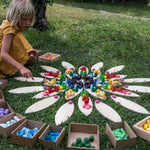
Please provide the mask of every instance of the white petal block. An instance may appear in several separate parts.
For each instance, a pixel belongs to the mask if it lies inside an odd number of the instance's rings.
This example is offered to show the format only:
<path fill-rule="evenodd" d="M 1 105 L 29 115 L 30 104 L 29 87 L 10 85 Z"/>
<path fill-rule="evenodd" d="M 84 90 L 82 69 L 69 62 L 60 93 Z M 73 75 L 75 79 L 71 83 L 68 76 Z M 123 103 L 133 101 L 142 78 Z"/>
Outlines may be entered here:
<path fill-rule="evenodd" d="M 91 68 L 91 72 L 93 69 L 98 70 L 98 69 L 103 67 L 103 62 L 101 62 L 94 64 Z"/>
<path fill-rule="evenodd" d="M 73 68 L 75 71 L 75 67 L 71 64 L 67 62 L 63 61 L 62 64 L 63 67 L 69 69 Z"/>
<path fill-rule="evenodd" d="M 145 108 L 138 104 L 127 99 L 120 97 L 116 96 L 118 97 L 114 98 L 111 96 L 111 97 L 114 101 L 114 102 L 118 103 L 124 107 L 135 112 L 145 114 L 150 114 Z"/>
<path fill-rule="evenodd" d="M 119 65 L 121 66 L 117 66 L 109 69 L 106 71 L 109 71 L 109 75 L 110 74 L 121 71 L 124 67 L 124 65 Z"/>
<path fill-rule="evenodd" d="M 26 109 L 28 110 L 25 111 L 26 115 L 28 113 L 37 112 L 49 107 L 53 104 L 58 101 L 59 97 L 58 95 L 58 98 L 50 97 L 46 98 L 35 103 Z"/>
<path fill-rule="evenodd" d="M 92 107 L 88 109 L 84 108 L 83 109 L 84 101 L 82 100 L 82 96 L 80 96 L 78 100 L 78 106 L 80 111 L 86 116 L 90 115 L 92 111 L 93 107 L 93 105 L 91 99 L 89 97 L 89 103 Z"/>
<path fill-rule="evenodd" d="M 30 93 L 35 92 L 44 91 L 43 86 L 27 86 L 29 87 L 24 87 L 18 88 L 11 90 L 8 91 L 11 93 L 17 94 Z"/>
<path fill-rule="evenodd" d="M 131 85 L 127 87 L 123 87 L 126 88 L 128 90 L 134 91 L 137 92 L 146 93 L 150 93 L 150 87 L 144 86 L 137 86 Z"/>
<path fill-rule="evenodd" d="M 34 80 L 32 80 L 32 78 L 18 77 L 14 77 L 14 79 L 25 82 L 43 82 L 43 78 L 38 77 L 34 77 Z"/>
<path fill-rule="evenodd" d="M 60 71 L 58 69 L 48 66 L 43 65 L 41 66 L 42 68 L 43 69 L 49 72 L 51 71 L 57 73 L 55 72 Z"/>
<path fill-rule="evenodd" d="M 114 92 L 110 90 L 106 90 L 102 88 L 101 89 L 103 90 L 110 93 L 117 95 L 125 96 L 134 97 L 139 97 L 141 96 L 135 93 L 131 92 L 129 93 L 131 94 L 126 94 L 116 91 Z"/>
<path fill-rule="evenodd" d="M 67 118 L 70 118 L 74 111 L 74 104 L 72 103 L 73 104 L 69 104 L 68 102 L 66 103 L 60 107 L 55 116 L 55 124 L 58 125 L 62 124 L 63 123 L 69 119 Z"/>
<path fill-rule="evenodd" d="M 148 82 L 150 82 L 150 78 L 131 78 L 129 79 L 124 79 L 123 83 L 124 82 L 129 83 L 135 83 L 133 82 L 137 83 Z"/>
<path fill-rule="evenodd" d="M 66 76 L 70 79 L 72 79 L 72 75 L 71 77 L 69 73 L 68 75 L 65 70 L 65 72 Z"/>
<path fill-rule="evenodd" d="M 95 106 L 97 110 L 98 110 L 101 115 L 110 120 L 114 122 L 121 122 L 122 120 L 119 114 L 111 107 L 107 105 L 106 104 L 101 102 L 97 103 L 95 101 Z"/>

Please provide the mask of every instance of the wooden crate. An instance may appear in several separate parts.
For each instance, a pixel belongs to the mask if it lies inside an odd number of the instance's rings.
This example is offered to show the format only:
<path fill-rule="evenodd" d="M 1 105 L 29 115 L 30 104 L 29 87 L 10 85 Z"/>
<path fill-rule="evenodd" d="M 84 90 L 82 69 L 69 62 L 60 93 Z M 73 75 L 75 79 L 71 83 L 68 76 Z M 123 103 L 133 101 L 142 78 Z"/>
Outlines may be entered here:
<path fill-rule="evenodd" d="M 51 62 L 59 60 L 61 57 L 61 55 L 53 53 L 46 53 L 38 57 L 38 60 L 42 62 Z M 47 57 L 49 54 L 50 57 L 49 58 Z M 54 57 L 54 58 L 53 59 L 53 57 Z"/>

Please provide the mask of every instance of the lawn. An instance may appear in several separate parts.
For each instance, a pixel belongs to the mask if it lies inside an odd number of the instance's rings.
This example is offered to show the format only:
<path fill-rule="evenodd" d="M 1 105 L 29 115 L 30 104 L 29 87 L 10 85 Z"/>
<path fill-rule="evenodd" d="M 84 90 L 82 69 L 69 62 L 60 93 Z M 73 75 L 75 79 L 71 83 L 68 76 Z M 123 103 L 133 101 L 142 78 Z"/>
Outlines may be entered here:
<path fill-rule="evenodd" d="M 150 25 L 149 21 L 145 21 L 140 18 L 131 18 L 123 16 L 114 15 L 109 13 L 102 13 L 90 11 L 86 9 L 80 9 L 68 5 L 64 6 L 55 4 L 52 6 L 47 6 L 47 16 L 50 22 L 51 27 L 48 31 L 38 32 L 32 29 L 25 30 L 24 34 L 34 48 L 41 49 L 44 53 L 49 52 L 61 54 L 61 60 L 51 63 L 43 63 L 37 61 L 34 65 L 29 67 L 31 70 L 34 76 L 40 77 L 40 72 L 43 72 L 41 65 L 48 65 L 60 69 L 63 73 L 65 70 L 61 65 L 61 61 L 67 61 L 74 65 L 77 71 L 79 66 L 85 65 L 90 69 L 92 65 L 98 62 L 103 62 L 104 64 L 102 71 L 103 75 L 107 69 L 120 65 L 125 65 L 125 68 L 119 73 L 127 75 L 127 78 L 138 77 L 145 77 L 150 78 Z M 33 103 L 37 102 L 37 100 L 32 98 L 34 94 L 27 94 L 15 95 L 8 92 L 10 90 L 19 87 L 35 85 L 42 85 L 38 83 L 24 83 L 20 81 L 17 81 L 12 78 L 8 78 L 9 86 L 4 92 L 5 100 L 8 102 L 15 112 L 24 115 L 29 119 L 43 122 L 49 125 L 55 125 L 55 115 L 58 109 L 65 103 L 64 93 L 59 94 L 61 97 L 58 102 L 46 109 L 37 113 L 25 114 L 25 110 Z M 93 124 L 99 125 L 100 144 L 100 150 L 114 150 L 114 149 L 105 132 L 106 123 L 110 123 L 110 121 L 99 114 L 95 107 L 90 115 L 86 117 L 78 110 L 78 97 L 73 99 L 75 106 L 74 114 L 64 123 L 60 125 L 66 129 L 65 138 L 57 150 L 66 150 L 69 126 L 70 122 Z M 120 115 L 122 119 L 128 123 L 131 128 L 136 123 L 147 116 L 147 115 L 137 113 L 124 108 L 118 104 L 114 103 L 110 97 L 110 93 L 106 93 L 106 101 L 102 101 L 115 109 Z M 27 149 L 29 148 L 11 144 L 11 139 L 0 135 L 0 149 L 6 150 L 20 150 Z M 141 105 L 150 111 L 150 106 L 149 102 L 150 98 L 150 94 L 144 94 L 140 93 L 140 98 L 127 98 Z M 136 147 L 128 148 L 128 150 L 146 150 L 150 145 L 148 142 L 138 137 Z M 35 146 L 31 149 L 35 150 L 42 149 L 37 141 Z M 141 12 L 140 5 L 138 10 L 136 8 L 137 14 Z M 143 83 L 142 85 L 150 86 L 150 83 Z M 90 96 L 94 103 L 95 97 Z M 2 19 L 6 17 L 1 15 Z M 147 9 L 146 6 L 143 8 Z"/>
<path fill-rule="evenodd" d="M 102 3 L 97 3 L 92 1 L 91 3 L 90 0 L 86 0 L 90 2 L 84 3 L 86 2 L 82 2 L 82 0 L 55 0 L 54 2 L 58 3 L 56 4 L 61 4 L 75 7 L 79 7 L 80 9 L 80 7 L 86 9 L 94 9 L 100 11 L 98 10 L 102 10 L 114 13 L 120 13 L 133 16 L 138 16 L 142 17 L 149 18 L 149 10 L 150 8 L 146 6 L 148 5 L 146 3 L 138 2 L 133 2 L 129 0 L 126 0 L 126 2 L 120 2 L 122 1 L 114 3 L 110 1 L 108 3 L 108 0 L 106 0 L 103 4 L 102 0 L 101 1 L 99 0 L 99 2 L 101 2 Z"/>

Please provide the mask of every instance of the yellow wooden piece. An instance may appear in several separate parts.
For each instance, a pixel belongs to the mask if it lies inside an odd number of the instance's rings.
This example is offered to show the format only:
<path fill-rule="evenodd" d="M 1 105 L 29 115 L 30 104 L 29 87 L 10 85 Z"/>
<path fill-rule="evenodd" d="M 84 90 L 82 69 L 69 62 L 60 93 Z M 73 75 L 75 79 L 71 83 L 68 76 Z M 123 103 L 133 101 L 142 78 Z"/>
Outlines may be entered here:
<path fill-rule="evenodd" d="M 144 124 L 144 130 L 148 130 L 146 129 L 150 126 L 148 124 Z"/>
<path fill-rule="evenodd" d="M 145 130 L 149 132 L 150 132 L 150 129 Z"/>
<path fill-rule="evenodd" d="M 63 86 L 59 86 L 59 90 L 63 90 Z"/>
<path fill-rule="evenodd" d="M 107 88 L 109 90 L 111 90 L 111 86 L 109 84 Z"/>
<path fill-rule="evenodd" d="M 51 81 L 55 84 L 56 84 L 56 79 L 52 79 Z"/>
<path fill-rule="evenodd" d="M 147 120 L 147 124 L 150 125 L 150 120 Z"/>
<path fill-rule="evenodd" d="M 100 92 L 100 89 L 97 89 L 97 92 Z"/>
<path fill-rule="evenodd" d="M 70 72 L 74 72 L 72 71 L 74 70 L 68 69 L 66 70 L 66 74 L 70 74 Z"/>
<path fill-rule="evenodd" d="M 48 54 L 47 53 L 46 58 L 49 58 L 50 56 L 50 54 Z"/>
<path fill-rule="evenodd" d="M 112 84 L 112 80 L 110 78 L 109 82 L 110 86 Z"/>

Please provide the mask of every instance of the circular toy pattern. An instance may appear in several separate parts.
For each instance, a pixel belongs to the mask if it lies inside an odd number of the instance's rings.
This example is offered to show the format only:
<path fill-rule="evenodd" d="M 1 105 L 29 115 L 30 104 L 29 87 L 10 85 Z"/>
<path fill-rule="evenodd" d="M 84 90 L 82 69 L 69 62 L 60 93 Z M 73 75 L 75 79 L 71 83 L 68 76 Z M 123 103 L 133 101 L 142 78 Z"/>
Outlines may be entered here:
<path fill-rule="evenodd" d="M 118 66 L 108 69 L 103 75 L 101 69 L 103 66 L 103 62 L 99 62 L 93 65 L 90 70 L 85 66 L 79 67 L 77 73 L 74 66 L 68 62 L 63 61 L 62 66 L 66 69 L 64 74 L 58 69 L 48 66 L 41 66 L 43 70 L 48 71 L 44 73 L 40 73 L 41 77 L 34 77 L 34 80 L 22 77 L 15 77 L 15 79 L 20 81 L 27 82 L 40 82 L 44 85 L 40 86 L 32 86 L 16 88 L 9 91 L 11 93 L 17 94 L 37 92 L 39 93 L 35 95 L 34 94 L 33 98 L 38 99 L 42 99 L 28 107 L 24 113 L 30 113 L 40 111 L 51 106 L 58 101 L 60 97 L 58 93 L 65 92 L 65 98 L 66 102 L 60 107 L 56 113 L 55 118 L 55 124 L 59 125 L 67 121 L 69 117 L 73 114 L 75 106 L 73 100 L 77 96 L 79 96 L 78 101 L 78 107 L 81 112 L 86 116 L 90 115 L 92 111 L 94 106 L 101 115 L 114 122 L 118 122 L 122 121 L 120 115 L 111 107 L 103 102 L 101 102 L 107 100 L 107 92 L 112 93 L 111 97 L 113 101 L 128 109 L 138 113 L 149 114 L 149 112 L 145 108 L 138 104 L 128 99 L 120 97 L 123 96 L 130 97 L 134 97 L 136 98 L 141 96 L 135 93 L 150 93 L 150 87 L 133 85 L 126 85 L 129 83 L 135 83 L 150 82 L 150 78 L 137 78 L 125 79 L 127 75 L 118 74 L 116 73 L 120 71 L 125 67 L 123 65 Z M 91 94 L 95 98 L 94 102 L 90 97 Z"/>

